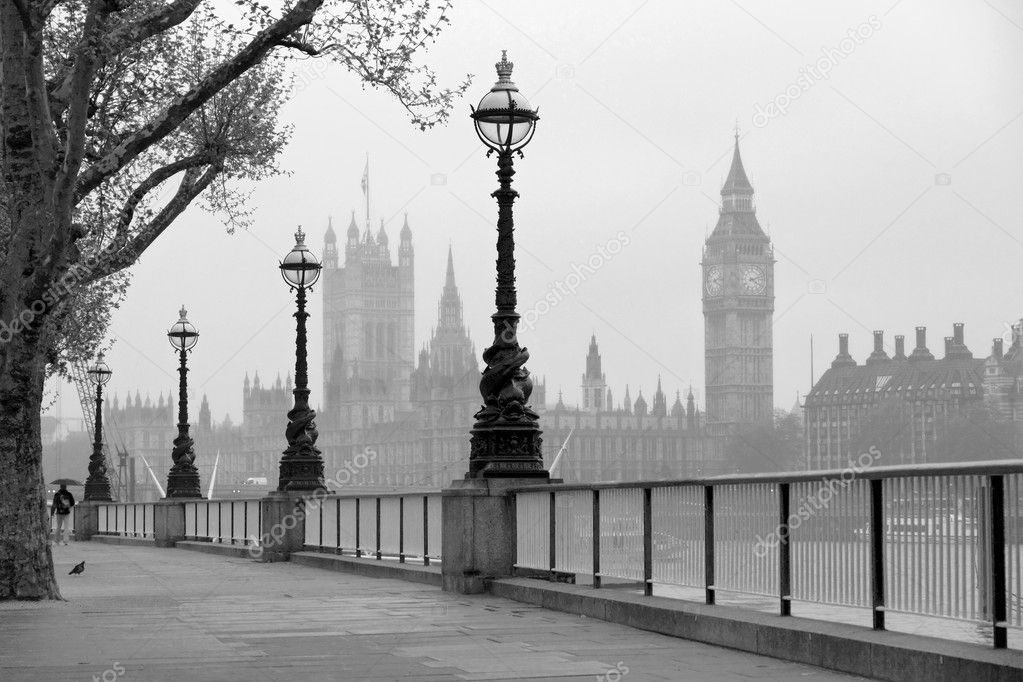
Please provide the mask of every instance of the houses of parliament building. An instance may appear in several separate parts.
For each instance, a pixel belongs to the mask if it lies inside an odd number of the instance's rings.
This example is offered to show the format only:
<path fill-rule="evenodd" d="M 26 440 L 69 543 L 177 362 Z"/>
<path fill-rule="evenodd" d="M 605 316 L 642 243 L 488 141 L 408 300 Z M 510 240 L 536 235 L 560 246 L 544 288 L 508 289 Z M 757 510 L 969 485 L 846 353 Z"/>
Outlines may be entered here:
<path fill-rule="evenodd" d="M 322 371 L 324 391 L 316 419 L 327 478 L 347 468 L 352 486 L 440 488 L 467 471 L 470 429 L 479 406 L 480 355 L 466 332 L 453 252 L 449 247 L 432 336 L 417 349 L 414 338 L 415 292 L 413 231 L 406 216 L 398 235 L 396 255 L 385 226 L 357 225 L 354 213 L 342 239 L 329 220 L 324 234 L 322 275 L 318 287 L 323 318 Z M 652 479 L 719 474 L 735 470 L 728 460 L 728 439 L 738 425 L 770 425 L 773 419 L 771 322 L 774 300 L 774 261 L 770 242 L 757 221 L 752 187 L 744 169 L 736 137 L 729 173 L 723 187 L 717 225 L 706 241 L 701 262 L 705 334 L 706 407 L 699 411 L 691 387 L 675 387 L 666 393 L 659 377 L 653 394 L 633 393 L 623 380 L 620 401 L 604 376 L 597 338 L 580 339 L 580 396 L 578 406 L 567 407 L 562 395 L 548 396 L 544 381 L 537 382 L 530 402 L 540 415 L 547 466 L 557 465 L 553 475 L 574 482 Z M 256 374 L 243 380 L 243 420 L 213 425 L 205 395 L 192 433 L 204 481 L 219 451 L 218 479 L 240 482 L 252 477 L 264 477 L 275 487 L 292 389 L 290 375 L 267 382 Z M 142 454 L 157 472 L 166 472 L 174 433 L 174 414 L 170 399 L 147 407 L 137 398 L 109 404 L 107 421 L 130 454 Z"/>

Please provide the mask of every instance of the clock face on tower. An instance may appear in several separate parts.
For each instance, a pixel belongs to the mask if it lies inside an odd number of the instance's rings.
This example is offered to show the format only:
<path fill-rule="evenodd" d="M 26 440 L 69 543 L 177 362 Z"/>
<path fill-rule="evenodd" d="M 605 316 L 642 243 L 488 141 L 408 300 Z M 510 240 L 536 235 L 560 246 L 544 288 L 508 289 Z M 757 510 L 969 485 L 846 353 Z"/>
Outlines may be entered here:
<path fill-rule="evenodd" d="M 767 280 L 765 270 L 761 266 L 755 265 L 747 265 L 742 268 L 741 275 L 741 283 L 744 292 L 750 294 L 760 294 L 764 292 L 766 288 Z"/>
<path fill-rule="evenodd" d="M 722 292 L 723 284 L 723 272 L 720 266 L 715 265 L 709 268 L 707 272 L 705 286 L 707 294 L 713 296 L 717 296 Z"/>

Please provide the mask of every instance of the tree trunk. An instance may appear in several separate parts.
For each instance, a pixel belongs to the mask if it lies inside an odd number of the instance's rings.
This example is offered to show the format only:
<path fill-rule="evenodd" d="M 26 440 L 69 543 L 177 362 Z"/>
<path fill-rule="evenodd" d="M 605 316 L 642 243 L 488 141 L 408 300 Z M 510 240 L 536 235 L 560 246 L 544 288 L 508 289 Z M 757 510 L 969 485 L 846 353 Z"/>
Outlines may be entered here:
<path fill-rule="evenodd" d="M 30 332 L 24 335 L 13 335 L 3 348 L 9 370 L 0 377 L 0 599 L 61 599 L 56 581 L 49 541 L 49 521 L 45 499 L 45 481 L 43 477 L 40 420 L 44 373 L 44 361 L 37 347 L 39 339 Z"/>

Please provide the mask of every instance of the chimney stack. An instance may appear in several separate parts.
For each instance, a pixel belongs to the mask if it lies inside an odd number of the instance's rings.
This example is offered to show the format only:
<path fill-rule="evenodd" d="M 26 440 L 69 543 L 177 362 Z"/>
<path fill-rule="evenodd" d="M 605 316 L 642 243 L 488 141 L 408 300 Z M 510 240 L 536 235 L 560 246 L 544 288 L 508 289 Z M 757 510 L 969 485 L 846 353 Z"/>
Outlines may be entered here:
<path fill-rule="evenodd" d="M 954 341 L 954 337 L 948 336 L 944 337 L 945 356 L 946 360 L 952 354 L 952 350 Z"/>
<path fill-rule="evenodd" d="M 856 361 L 849 355 L 848 334 L 842 332 L 839 336 L 839 350 L 838 354 L 832 363 L 832 368 L 856 366 Z"/>
<path fill-rule="evenodd" d="M 934 356 L 928 349 L 926 345 L 926 327 L 922 326 L 916 326 L 916 346 L 909 358 L 911 360 L 933 360 Z"/>
<path fill-rule="evenodd" d="M 972 353 L 965 344 L 964 339 L 964 323 L 959 322 L 953 324 L 953 334 L 952 341 L 949 357 L 953 359 L 973 359 Z"/>
<path fill-rule="evenodd" d="M 874 347 L 873 351 L 866 361 L 867 365 L 890 361 L 889 357 L 883 348 L 883 331 L 879 330 L 873 331 L 874 343 Z"/>
<path fill-rule="evenodd" d="M 1003 358 L 1003 340 L 1001 337 L 993 339 L 993 343 L 992 354 L 995 359 L 1000 360 Z"/>
<path fill-rule="evenodd" d="M 895 335 L 895 354 L 893 359 L 900 360 L 906 360 L 905 349 L 905 339 L 904 335 Z"/>

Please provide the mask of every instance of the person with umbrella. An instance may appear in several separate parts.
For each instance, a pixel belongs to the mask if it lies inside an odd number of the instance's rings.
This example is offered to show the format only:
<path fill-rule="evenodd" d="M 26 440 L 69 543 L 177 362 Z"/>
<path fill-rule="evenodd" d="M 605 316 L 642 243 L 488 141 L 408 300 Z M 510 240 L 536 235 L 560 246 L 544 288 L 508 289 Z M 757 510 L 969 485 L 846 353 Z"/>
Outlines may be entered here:
<path fill-rule="evenodd" d="M 63 539 L 63 544 L 68 546 L 68 537 L 70 533 L 71 523 L 70 515 L 72 508 L 75 504 L 75 499 L 71 492 L 66 489 L 68 484 L 80 484 L 69 479 L 59 479 L 52 483 L 57 483 L 61 486 L 54 496 L 50 509 L 51 519 L 56 517 L 56 545 Z"/>

